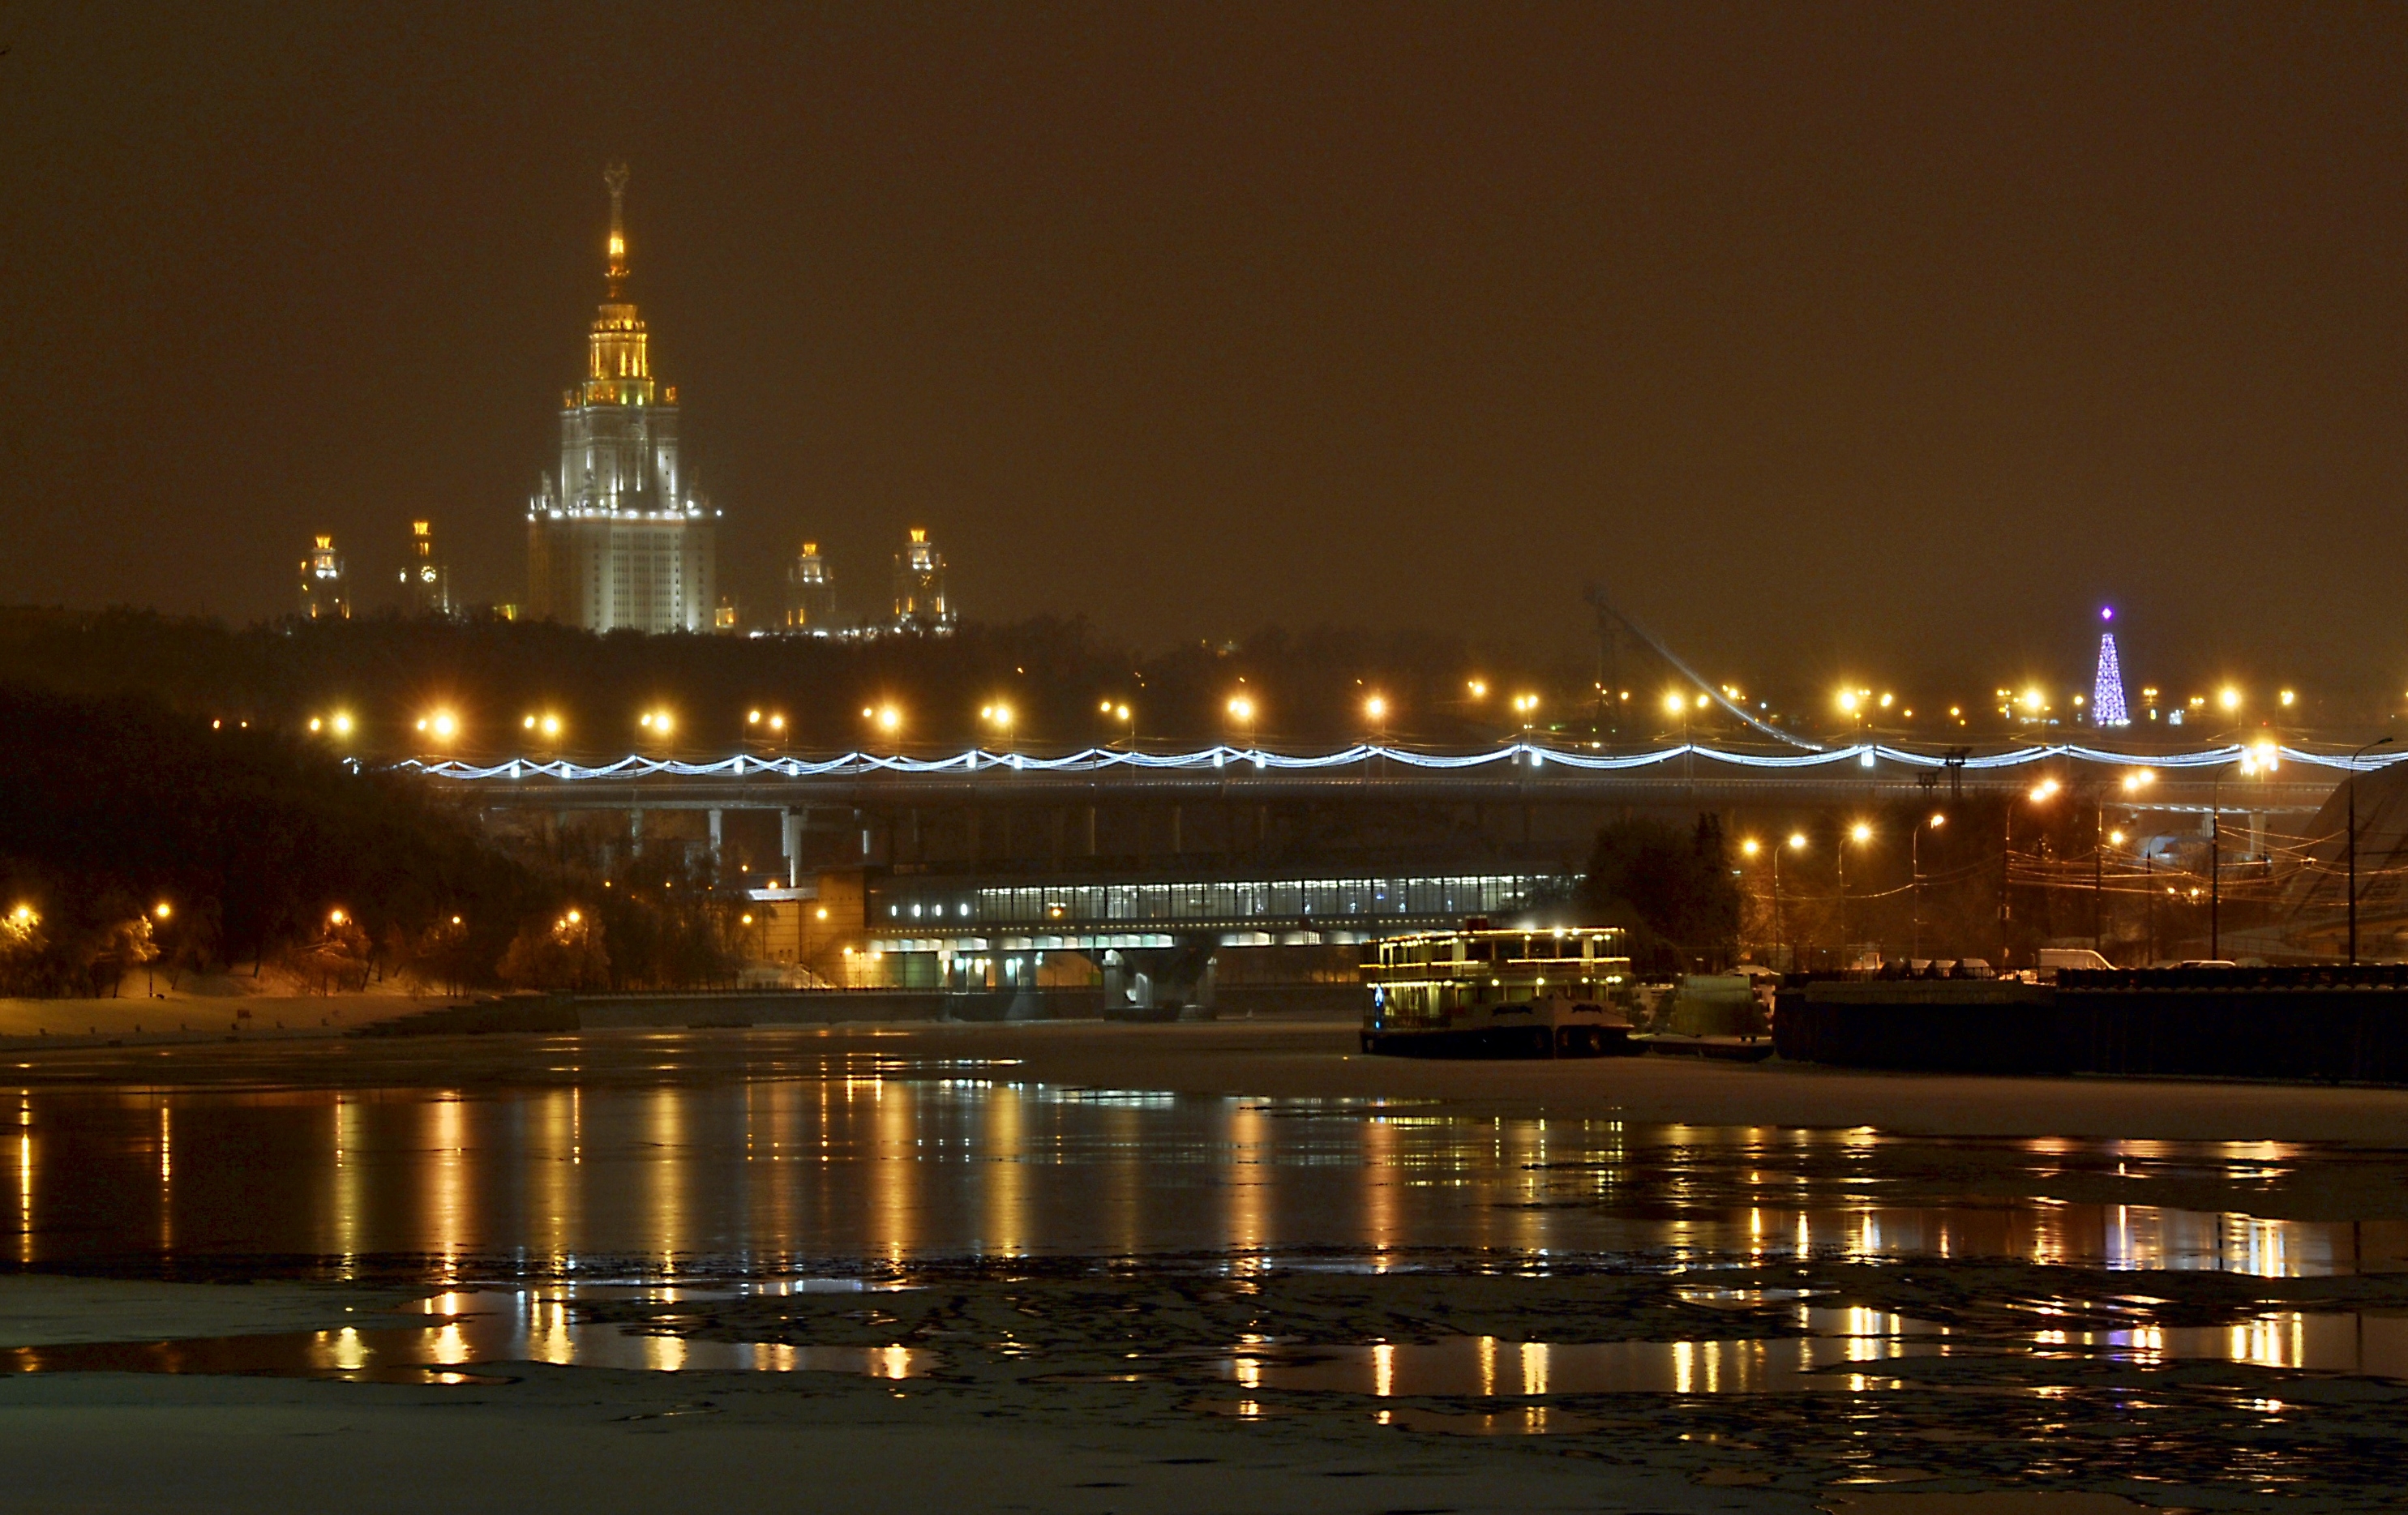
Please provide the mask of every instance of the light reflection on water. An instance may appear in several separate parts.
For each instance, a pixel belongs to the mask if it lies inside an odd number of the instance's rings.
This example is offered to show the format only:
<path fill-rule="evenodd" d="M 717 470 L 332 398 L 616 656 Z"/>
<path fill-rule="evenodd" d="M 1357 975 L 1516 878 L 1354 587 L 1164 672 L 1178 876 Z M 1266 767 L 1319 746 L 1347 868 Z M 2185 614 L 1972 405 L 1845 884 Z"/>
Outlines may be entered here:
<path fill-rule="evenodd" d="M 424 1323 L 395 1322 L 391 1316 L 331 1330 L 175 1341 L 17 1348 L 0 1351 L 0 1372 L 109 1371 L 262 1374 L 411 1382 L 472 1382 L 480 1371 L 529 1363 L 645 1371 L 828 1371 L 895 1380 L 923 1376 L 938 1364 L 937 1352 L 900 1345 L 868 1347 L 708 1341 L 575 1318 L 577 1299 L 638 1299 L 658 1303 L 713 1297 L 709 1292 L 606 1287 L 573 1291 L 557 1288 L 444 1293 L 422 1302 L 417 1313 L 435 1318 Z"/>
<path fill-rule="evenodd" d="M 1904 1359 L 1958 1355 L 2083 1355 L 2148 1365 L 2194 1360 L 2408 1379 L 2408 1317 L 2277 1311 L 2223 1327 L 2137 1327 L 2128 1331 L 2038 1332 L 2026 1346 L 1956 1337 L 1947 1327 L 1867 1308 L 1798 1305 L 1795 1319 L 1803 1335 L 1766 1338 L 1545 1343 L 1469 1335 L 1426 1342 L 1294 1347 L 1253 1337 L 1224 1356 L 1193 1365 L 1251 1393 L 1336 1393 L 1380 1398 L 1521 1398 L 1612 1394 L 1700 1394 L 1881 1392 L 1908 1386 L 1888 1365 Z M 922 1377 L 942 1366 L 937 1351 L 905 1345 L 849 1346 L 707 1340 L 578 1318 L 577 1302 L 617 1298 L 671 1305 L 782 1288 L 714 1291 L 665 1288 L 550 1288 L 446 1293 L 421 1303 L 424 1323 L 394 1323 L 391 1317 L 326 1331 L 169 1341 L 0 1350 L 0 1372 L 110 1371 L 266 1374 L 407 1382 L 466 1382 L 526 1363 L 642 1371 L 835 1372 L 887 1380 Z M 1178 1366 L 1155 1362 L 1126 1377 L 1132 1382 Z M 1487 1428 L 1539 1431 L 1544 1424 Z"/>
<path fill-rule="evenodd" d="M 1551 1344 L 1469 1335 L 1433 1342 L 1290 1348 L 1256 1343 L 1215 1363 L 1217 1370 L 1242 1390 L 1348 1393 L 1376 1397 L 1516 1397 L 1616 1393 L 1690 1394 L 1876 1390 L 1899 1386 L 1879 1365 L 1914 1356 L 1990 1355 L 2025 1349 L 1959 1340 L 1944 1326 L 1862 1308 L 1799 1305 L 1795 1317 L 1804 1335 L 1790 1337 Z M 2141 1327 L 2127 1331 L 2038 1333 L 2028 1350 L 2043 1354 L 2083 1354 L 2142 1364 L 2206 1361 L 2408 1379 L 2408 1317 L 2280 1311 L 2221 1327 Z"/>
<path fill-rule="evenodd" d="M 261 1092 L 33 1091 L 19 1097 L 12 1252 L 21 1265 L 54 1267 L 233 1256 L 343 1274 L 372 1267 L 428 1278 L 795 1273 L 819 1262 L 1034 1254 L 1232 1253 L 1260 1262 L 1338 1251 L 1374 1265 L 1409 1265 L 1417 1248 L 1713 1261 L 1813 1256 L 1997 1258 L 2297 1277 L 2408 1266 L 2408 1222 L 2301 1222 L 2161 1207 L 2010 1196 L 1935 1203 L 1886 1201 L 1870 1163 L 1908 1144 L 1865 1132 L 1629 1126 L 1612 1121 L 1472 1120 L 1432 1112 L 1076 1090 L 952 1076 L 915 1079 L 891 1068 L 696 1085 Z M 2310 1150 L 2258 1144 L 2051 1142 L 1953 1145 L 2044 1193 L 2056 1174 L 2172 1170 L 2246 1180 L 2315 1158 Z"/>

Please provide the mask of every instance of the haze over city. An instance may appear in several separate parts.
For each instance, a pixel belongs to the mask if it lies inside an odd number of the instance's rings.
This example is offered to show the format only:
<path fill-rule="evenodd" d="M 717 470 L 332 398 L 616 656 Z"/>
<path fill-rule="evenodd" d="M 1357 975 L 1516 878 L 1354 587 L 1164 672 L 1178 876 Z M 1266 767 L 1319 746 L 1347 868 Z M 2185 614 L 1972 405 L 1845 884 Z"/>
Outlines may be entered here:
<path fill-rule="evenodd" d="M 412 516 L 436 518 L 475 601 L 523 598 L 522 522 L 595 293 L 603 164 L 628 162 L 635 276 L 662 371 L 682 389 L 691 471 L 724 515 L 724 579 L 760 606 L 800 539 L 871 575 L 913 523 L 948 544 L 959 598 L 983 620 L 1074 613 L 1146 648 L 1280 624 L 1403 625 L 1582 643 L 1579 585 L 1597 579 L 1717 675 L 1757 681 L 2078 675 L 2095 607 L 2120 605 L 2157 679 L 2407 689 L 2378 551 L 2402 487 L 2402 143 L 2383 123 L 2407 79 L 2388 19 L 2372 10 L 1758 9 L 1097 7 L 763 11 L 609 6 L 182 10 L 123 27 L 94 7 L 22 12 L 0 66 L 1 193 L 22 212 L 0 259 L 13 309 L 0 600 L 263 617 L 288 609 L 292 558 L 320 530 L 380 571 Z"/>
<path fill-rule="evenodd" d="M 131 1515 L 238 1509 L 1468 1515 L 2280 1515 L 2397 1505 L 2408 1342 L 2408 654 L 2394 586 L 2408 370 L 2408 14 L 2395 5 L 1382 4 L 228 4 L 0 12 L 0 1504 Z"/>

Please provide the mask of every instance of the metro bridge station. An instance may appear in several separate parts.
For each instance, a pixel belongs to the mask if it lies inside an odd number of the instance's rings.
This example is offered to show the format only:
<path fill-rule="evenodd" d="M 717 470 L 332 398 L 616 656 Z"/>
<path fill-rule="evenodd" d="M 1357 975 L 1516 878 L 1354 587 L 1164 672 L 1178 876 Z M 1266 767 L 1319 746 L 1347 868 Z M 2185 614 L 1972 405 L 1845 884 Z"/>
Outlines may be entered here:
<path fill-rule="evenodd" d="M 1058 756 L 976 750 L 939 758 L 853 753 L 825 759 L 743 754 L 704 763 L 635 756 L 596 766 L 523 758 L 480 766 L 452 761 L 406 765 L 480 809 L 490 827 L 573 828 L 609 850 L 708 849 L 780 922 L 801 917 L 779 955 L 801 963 L 838 950 L 936 954 L 1161 947 L 1209 936 L 1229 946 L 1329 946 L 1568 901 L 1602 823 L 1642 812 L 1688 822 L 1703 812 L 1842 816 L 1960 798 L 2017 796 L 2045 782 L 2081 806 L 2105 805 L 2175 836 L 2198 835 L 2214 815 L 2237 855 L 2271 816 L 2313 813 L 2345 772 L 2386 763 L 2272 745 L 2136 753 L 2070 745 L 1936 752 L 1870 745 L 1808 752 L 1683 746 L 1627 753 L 1518 743 L 1480 753 L 1439 753 L 1368 745 L 1310 756 L 1226 746 L 1176 754 L 1099 748 Z"/>

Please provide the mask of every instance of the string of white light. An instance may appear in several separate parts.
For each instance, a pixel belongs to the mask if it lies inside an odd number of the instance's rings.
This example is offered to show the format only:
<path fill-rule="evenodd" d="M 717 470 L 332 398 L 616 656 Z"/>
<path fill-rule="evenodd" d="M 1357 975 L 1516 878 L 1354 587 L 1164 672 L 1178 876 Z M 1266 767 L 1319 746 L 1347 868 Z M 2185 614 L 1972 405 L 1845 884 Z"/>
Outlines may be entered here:
<path fill-rule="evenodd" d="M 1131 768 L 1182 771 L 1248 767 L 1260 771 L 1312 771 L 1379 763 L 1426 770 L 1463 770 L 1502 764 L 1604 772 L 1656 767 L 1686 757 L 1744 768 L 1801 769 L 1849 764 L 1873 768 L 1884 763 L 1911 768 L 1989 771 L 2057 761 L 2117 767 L 2176 770 L 2211 768 L 2260 756 L 2261 749 L 2233 745 L 2185 753 L 2127 753 L 2072 744 L 2032 746 L 1961 758 L 1870 743 L 1798 754 L 1766 754 L 1684 744 L 1642 752 L 1614 754 L 1516 743 L 1483 752 L 1446 755 L 1362 744 L 1328 753 L 1298 754 L 1220 746 L 1182 753 L 1152 753 L 1100 748 L 1053 757 L 975 749 L 940 759 L 855 751 L 826 759 L 738 755 L 702 763 L 629 756 L 596 767 L 558 760 L 514 759 L 484 766 L 457 761 L 407 760 L 394 766 L 455 781 L 548 778 L 572 781 L 671 777 L 846 777 L 885 772 L 910 774 L 970 773 L 992 769 L 1056 773 Z M 2373 771 L 2408 758 L 2408 752 L 2359 757 L 2281 746 L 2275 750 L 2281 760 L 2331 769 Z"/>

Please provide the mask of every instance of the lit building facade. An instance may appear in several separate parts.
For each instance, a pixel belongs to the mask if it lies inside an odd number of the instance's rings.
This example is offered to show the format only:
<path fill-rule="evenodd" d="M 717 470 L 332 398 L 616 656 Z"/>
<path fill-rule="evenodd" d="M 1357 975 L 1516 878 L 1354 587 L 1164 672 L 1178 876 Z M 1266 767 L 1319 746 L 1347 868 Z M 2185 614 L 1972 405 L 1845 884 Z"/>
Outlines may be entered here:
<path fill-rule="evenodd" d="M 350 618 L 351 607 L 343 562 L 329 535 L 318 535 L 300 565 L 299 591 L 299 613 L 306 620 L 337 620 Z"/>
<path fill-rule="evenodd" d="M 836 602 L 832 572 L 814 541 L 802 543 L 800 553 L 788 564 L 783 629 L 788 632 L 827 636 L 836 630 Z"/>
<path fill-rule="evenodd" d="M 708 632 L 714 629 L 719 600 L 715 573 L 716 512 L 688 489 L 679 468 L 677 390 L 659 385 L 650 371 L 647 327 L 624 292 L 629 273 L 623 215 L 626 169 L 615 164 L 605 177 L 612 199 L 604 300 L 589 333 L 588 376 L 563 397 L 559 473 L 547 475 L 528 511 L 530 614 L 595 631 Z"/>
<path fill-rule="evenodd" d="M 956 618 L 946 594 L 945 564 L 942 554 L 929 542 L 924 528 L 911 528 L 905 550 L 895 558 L 894 594 L 894 625 L 899 630 L 911 629 L 941 633 L 950 631 Z"/>
<path fill-rule="evenodd" d="M 407 566 L 400 575 L 405 605 L 413 615 L 449 618 L 454 613 L 447 562 L 437 550 L 430 522 L 412 521 Z"/>

